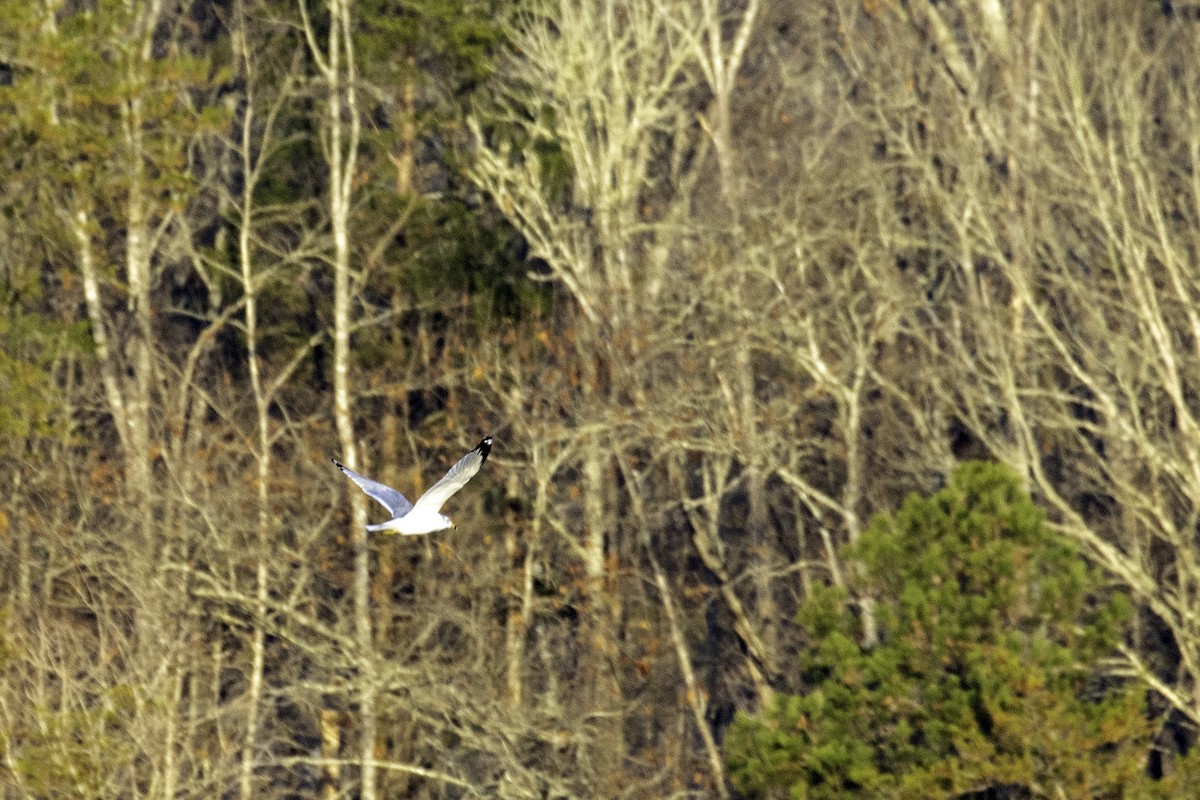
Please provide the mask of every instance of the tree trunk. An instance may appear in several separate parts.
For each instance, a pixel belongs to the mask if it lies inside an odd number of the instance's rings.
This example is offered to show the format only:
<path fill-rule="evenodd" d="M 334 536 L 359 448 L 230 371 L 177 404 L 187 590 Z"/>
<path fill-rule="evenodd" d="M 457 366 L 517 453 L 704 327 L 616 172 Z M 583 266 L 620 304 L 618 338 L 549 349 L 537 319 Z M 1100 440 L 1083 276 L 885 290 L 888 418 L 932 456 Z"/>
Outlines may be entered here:
<path fill-rule="evenodd" d="M 239 781 L 239 800 L 250 800 L 254 795 L 253 768 L 259 725 L 265 663 L 265 632 L 263 626 L 267 611 L 268 585 L 267 557 L 270 550 L 271 521 L 269 483 L 271 472 L 271 453 L 269 407 L 270 401 L 264 389 L 258 352 L 257 286 L 252 264 L 251 239 L 254 212 L 252 201 L 254 168 L 251 159 L 252 146 L 253 96 L 248 94 L 242 125 L 241 145 L 243 184 L 238 252 L 243 289 L 247 363 L 256 414 L 257 443 L 256 454 L 257 534 L 255 545 L 254 619 L 251 646 L 251 670 L 246 699 L 246 725 L 242 748 Z M 240 50 L 248 73 L 251 67 L 243 40 Z M 239 12 L 244 12 L 239 3 Z"/>
<path fill-rule="evenodd" d="M 329 0 L 330 20 L 325 68 L 328 85 L 328 103 L 330 190 L 330 217 L 334 248 L 334 413 L 343 460 L 352 469 L 357 468 L 358 462 L 351 405 L 350 367 L 350 206 L 360 127 L 356 95 L 356 79 L 349 0 Z M 363 800 L 374 800 L 376 796 L 376 759 L 377 719 L 374 656 L 370 610 L 370 560 L 365 495 L 353 490 L 350 494 L 352 506 L 351 540 L 354 551 L 353 609 L 355 637 L 358 649 L 358 701 L 360 730 L 359 753 L 361 782 L 360 795 Z"/>

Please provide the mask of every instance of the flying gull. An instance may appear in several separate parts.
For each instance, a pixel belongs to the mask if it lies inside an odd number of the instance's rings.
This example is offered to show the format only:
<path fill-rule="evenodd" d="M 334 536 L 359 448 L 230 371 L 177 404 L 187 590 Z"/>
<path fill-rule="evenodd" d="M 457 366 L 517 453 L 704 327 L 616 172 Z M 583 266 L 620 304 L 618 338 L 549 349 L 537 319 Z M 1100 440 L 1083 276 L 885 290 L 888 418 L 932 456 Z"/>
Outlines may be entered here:
<path fill-rule="evenodd" d="M 368 531 L 383 531 L 408 535 L 418 535 L 455 527 L 454 523 L 439 511 L 444 503 L 464 486 L 480 469 L 487 458 L 491 448 L 492 437 L 488 436 L 454 465 L 444 476 L 418 499 L 415 504 L 406 499 L 399 491 L 364 476 L 346 467 L 335 459 L 331 459 L 338 468 L 357 484 L 362 491 L 385 507 L 393 517 L 384 523 L 366 526 Z"/>

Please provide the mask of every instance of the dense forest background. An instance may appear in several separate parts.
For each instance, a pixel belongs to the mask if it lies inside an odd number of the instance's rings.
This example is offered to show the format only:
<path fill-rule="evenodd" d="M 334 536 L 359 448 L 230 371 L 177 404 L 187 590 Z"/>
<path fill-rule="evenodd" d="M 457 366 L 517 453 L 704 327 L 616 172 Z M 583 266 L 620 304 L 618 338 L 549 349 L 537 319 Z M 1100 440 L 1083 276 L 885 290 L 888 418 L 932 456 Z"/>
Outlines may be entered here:
<path fill-rule="evenodd" d="M 7 798 L 664 798 L 669 797 L 1160 798 L 1200 796 L 1200 50 L 1200 13 L 1176 3 L 1123 0 L 327 0 L 0 0 L 0 627 L 0 796 Z M 414 496 L 489 432 L 494 456 L 447 508 L 459 529 L 418 538 L 365 534 L 383 515 L 328 463 L 331 455 Z"/>

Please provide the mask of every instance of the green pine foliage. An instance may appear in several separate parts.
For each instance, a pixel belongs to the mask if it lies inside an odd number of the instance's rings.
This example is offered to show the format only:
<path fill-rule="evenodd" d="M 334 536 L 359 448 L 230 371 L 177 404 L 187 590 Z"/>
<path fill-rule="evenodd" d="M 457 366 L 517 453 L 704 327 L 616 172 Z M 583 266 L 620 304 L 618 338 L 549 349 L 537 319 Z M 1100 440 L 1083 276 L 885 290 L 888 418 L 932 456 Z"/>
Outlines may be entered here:
<path fill-rule="evenodd" d="M 212 87 L 228 76 L 225 71 L 214 69 L 209 59 L 178 49 L 144 58 L 137 33 L 139 6 L 113 0 L 100 0 L 84 13 L 60 14 L 54 27 L 46 23 L 45 11 L 36 4 L 0 0 L 0 13 L 8 24 L 0 30 L 0 41 L 17 78 L 0 85 L 0 142 L 7 149 L 0 164 L 8 171 L 39 175 L 40 183 L 27 188 L 53 205 L 61 202 L 64 187 L 80 197 L 91 191 L 102 215 L 104 201 L 127 192 L 135 159 L 143 172 L 144 190 L 166 204 L 182 202 L 192 188 L 186 143 L 200 133 L 222 131 L 229 115 L 213 106 L 200 113 L 189 100 L 191 94 Z M 134 99 L 141 105 L 140 147 L 131 151 L 128 109 Z"/>
<path fill-rule="evenodd" d="M 367 113 L 359 164 L 366 179 L 361 187 L 354 218 L 359 240 L 370 243 L 360 261 L 373 272 L 363 295 L 368 304 L 387 308 L 399 288 L 414 306 L 457 308 L 460 300 L 466 300 L 474 320 L 484 326 L 544 311 L 550 294 L 544 283 L 530 279 L 523 264 L 523 244 L 503 216 L 485 204 L 464 175 L 470 161 L 463 118 L 489 88 L 497 49 L 504 43 L 505 20 L 517 10 L 510 0 L 368 0 L 356 7 L 355 46 L 364 87 L 359 99 Z M 398 190 L 393 159 L 400 153 L 412 158 L 414 185 L 407 191 Z M 390 354 L 396 345 L 386 336 L 373 343 L 366 334 L 359 336 L 356 349 L 380 346 L 380 354 Z"/>
<path fill-rule="evenodd" d="M 501 19 L 512 13 L 511 4 L 503 0 L 366 0 L 357 9 L 362 27 L 358 39 L 359 53 L 363 63 L 380 67 L 393 81 L 407 75 L 416 78 L 432 77 L 444 94 L 458 96 L 468 92 L 492 72 L 495 49 L 503 40 Z"/>
<path fill-rule="evenodd" d="M 905 798 L 1022 797 L 1109 798 L 1170 796 L 1166 786 L 1146 778 L 1145 761 L 1151 735 L 1140 691 L 1105 677 L 1099 667 L 1119 637 L 1129 604 L 1122 595 L 1105 591 L 1099 575 L 1048 525 L 1013 473 L 999 465 L 969 462 L 955 473 L 948 487 L 928 498 L 911 496 L 896 515 L 878 517 L 847 557 L 858 564 L 857 591 L 874 599 L 882 641 L 870 650 L 861 646 L 860 618 L 852 613 L 844 593 L 831 587 L 818 590 L 798 615 L 811 641 L 799 664 L 803 693 L 779 696 L 757 716 L 737 719 L 726 748 L 735 786 L 750 798 Z"/>
<path fill-rule="evenodd" d="M 40 276 L 22 264 L 10 252 L 0 255 L 0 455 L 21 452 L 32 442 L 44 437 L 64 437 L 69 427 L 66 423 L 61 395 L 54 383 L 56 364 L 66 357 L 87 360 L 90 344 L 85 323 L 65 323 L 41 312 L 43 292 Z M 0 238 L 6 238 L 14 224 L 0 208 Z"/>
<path fill-rule="evenodd" d="M 0 312 L 0 399 L 0 434 L 0 453 L 9 445 L 25 442 L 32 438 L 60 433 L 59 404 L 56 400 L 50 372 L 52 358 L 72 346 L 74 338 L 70 327 L 53 323 L 36 314 L 24 313 L 9 306 Z"/>

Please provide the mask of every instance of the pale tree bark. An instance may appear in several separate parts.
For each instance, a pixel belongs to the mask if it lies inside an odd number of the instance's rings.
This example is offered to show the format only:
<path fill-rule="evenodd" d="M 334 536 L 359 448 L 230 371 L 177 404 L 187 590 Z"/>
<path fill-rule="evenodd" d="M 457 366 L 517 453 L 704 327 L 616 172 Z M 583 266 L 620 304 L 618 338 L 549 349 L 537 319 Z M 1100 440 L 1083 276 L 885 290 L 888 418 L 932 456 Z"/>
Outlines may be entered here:
<path fill-rule="evenodd" d="M 670 9 L 643 2 L 624 5 L 605 1 L 575 4 L 546 1 L 543 12 L 562 26 L 557 30 L 529 18 L 529 24 L 513 31 L 519 46 L 510 68 L 528 82 L 529 94 L 517 88 L 504 113 L 519 115 L 521 106 L 543 106 L 556 112 L 552 130 L 538 120 L 530 121 L 527 133 L 562 143 L 574 169 L 567 208 L 560 207 L 552 175 L 534 158 L 517 158 L 504 142 L 490 143 L 477 118 L 471 123 L 481 150 L 471 177 L 509 212 L 537 257 L 543 259 L 577 304 L 588 326 L 622 330 L 639 298 L 633 284 L 660 284 L 663 276 L 636 272 L 665 264 L 665 259 L 634 260 L 655 244 L 644 228 L 642 194 L 654 183 L 652 142 L 658 134 L 678 133 L 687 113 L 676 99 L 682 85 L 688 83 L 691 52 L 677 20 L 667 17 Z M 672 247 L 664 230 L 659 246 Z M 643 61 L 645 53 L 655 53 L 650 62 Z"/>
<path fill-rule="evenodd" d="M 644 219 L 647 187 L 653 185 L 658 137 L 685 130 L 685 111 L 675 98 L 691 56 L 678 23 L 668 16 L 672 10 L 650 2 L 622 3 L 604 1 L 576 4 L 550 1 L 542 6 L 545 17 L 530 16 L 513 33 L 515 48 L 511 68 L 530 89 L 509 98 L 508 111 L 526 120 L 531 135 L 561 143 L 572 168 L 571 183 L 566 198 L 557 197 L 552 178 L 531 153 L 515 159 L 503 143 L 490 143 L 478 121 L 472 122 L 480 148 L 473 177 L 506 211 L 578 306 L 575 341 L 581 420 L 602 418 L 640 392 L 636 367 L 639 338 L 653 326 L 645 315 L 645 286 L 656 282 L 645 266 L 664 263 L 646 258 L 656 236 Z M 597 767 L 606 788 L 617 790 L 624 748 L 621 720 L 622 690 L 616 674 L 621 608 L 609 566 L 618 546 L 611 507 L 615 491 L 611 433 L 603 424 L 588 427 L 578 466 L 581 512 L 576 533 L 590 608 L 582 636 L 586 643 L 599 739 L 594 756 L 606 762 Z M 527 117 L 520 108 L 546 109 Z M 553 130 L 539 129 L 545 119 L 552 119 Z M 665 228 L 659 246 L 671 247 Z"/>
<path fill-rule="evenodd" d="M 125 272 L 128 289 L 128 307 L 134 322 L 134 332 L 124 343 L 124 362 L 130 374 L 121 384 L 119 405 L 125 429 L 127 484 L 140 517 L 143 546 L 152 542 L 150 528 L 153 521 L 152 494 L 150 410 L 154 397 L 154 350 L 156 338 L 153 326 L 150 293 L 152 278 L 151 260 L 153 253 L 151 209 L 146 182 L 146 124 L 143 95 L 140 90 L 151 60 L 153 37 L 162 15 L 162 0 L 154 0 L 135 9 L 130 4 L 130 28 L 127 32 L 135 46 L 125 60 L 125 76 L 131 91 L 120 103 L 122 159 L 127 186 L 124 205 L 125 247 Z M 76 238 L 87 229 L 81 223 L 76 229 Z"/>
<path fill-rule="evenodd" d="M 398 85 L 395 89 L 396 127 L 398 138 L 395 151 L 388 155 L 395 169 L 395 189 L 398 195 L 407 195 L 414 192 L 414 172 L 416 156 L 416 81 L 415 77 L 416 63 L 412 55 L 402 58 L 403 66 Z"/>
<path fill-rule="evenodd" d="M 1176 653 L 1156 668 L 1136 646 L 1124 648 L 1124 672 L 1143 681 L 1175 711 L 1193 723 L 1200 721 L 1200 627 L 1195 614 L 1200 578 L 1195 522 L 1200 516 L 1200 415 L 1196 402 L 1200 328 L 1195 261 L 1200 204 L 1194 176 L 1200 163 L 1194 112 L 1175 118 L 1173 109 L 1191 107 L 1195 66 L 1178 58 L 1176 35 L 1195 45 L 1194 30 L 1156 28 L 1155 10 L 1112 3 L 1036 4 L 1007 39 L 1012 71 L 995 100 L 977 88 L 985 83 L 972 71 L 989 53 L 955 50 L 945 73 L 957 102 L 925 136 L 896 124 L 889 142 L 927 199 L 932 235 L 949 254 L 944 297 L 931 297 L 921 321 L 906 332 L 946 368 L 932 378 L 963 424 L 988 455 L 1019 468 L 1034 493 L 1049 508 L 1054 523 L 1125 587 L 1135 601 L 1170 634 Z M 1000 50 L 992 19 L 984 15 L 981 40 Z M 956 180 L 935 168 L 951 158 Z"/>
<path fill-rule="evenodd" d="M 791 355 L 799 372 L 807 377 L 815 391 L 833 398 L 836 410 L 834 417 L 844 465 L 843 483 L 836 501 L 786 465 L 778 465 L 776 474 L 797 493 L 809 508 L 825 536 L 831 574 L 836 584 L 845 585 L 824 521 L 832 512 L 839 520 L 844 544 L 855 545 L 863 531 L 862 508 L 864 503 L 867 462 L 863 438 L 865 393 L 874 370 L 874 353 L 879 343 L 880 317 L 887 315 L 886 303 L 873 304 L 870 318 L 863 319 L 854 309 L 857 300 L 850 291 L 842 292 L 835 286 L 835 294 L 815 304 L 812 297 L 786 304 L 787 310 L 781 314 L 789 329 L 802 334 L 799 341 L 784 338 L 784 342 L 794 345 Z M 863 646 L 870 647 L 877 643 L 879 634 L 872 597 L 853 597 L 860 610 Z M 822 319 L 810 306 L 834 309 L 835 319 Z M 844 567 L 852 572 L 858 569 L 857 563 L 849 563 Z M 830 339 L 838 344 L 830 347 Z"/>
<path fill-rule="evenodd" d="M 597 757 L 604 786 L 615 788 L 624 747 L 619 712 L 622 702 L 622 694 L 615 667 L 618 646 L 613 636 L 620 618 L 611 592 L 608 559 L 612 529 L 608 488 L 613 477 L 608 460 L 610 443 L 598 432 L 590 437 L 582 465 L 581 488 L 583 497 L 582 544 L 589 609 L 581 629 L 592 654 L 587 663 L 590 674 L 586 684 L 593 691 L 590 703 L 596 710 L 599 745 Z M 597 377 L 593 363 L 583 371 L 583 393 L 585 398 L 591 393 Z"/>
<path fill-rule="evenodd" d="M 173 601 L 164 591 L 163 570 L 172 553 L 168 538 L 161 537 L 157 513 L 167 508 L 153 470 L 157 435 L 151 409 L 164 399 L 157 360 L 162 354 L 152 306 L 154 266 L 163 221 L 171 216 L 158 199 L 161 192 L 150 170 L 154 144 L 169 143 L 181 131 L 170 127 L 160 137 L 145 108 L 157 88 L 152 79 L 160 61 L 153 49 L 155 35 L 165 16 L 161 1 L 128 7 L 111 28 L 107 20 L 95 29 L 99 39 L 91 46 L 120 51 L 119 67 L 124 78 L 118 99 L 106 98 L 113 115 L 101 111 L 90 134 L 109 152 L 109 161 L 102 166 L 75 164 L 66 191 L 69 220 L 105 397 L 121 447 L 125 467 L 124 488 L 132 527 L 122 541 L 128 572 L 118 583 L 139 605 L 131 620 L 133 631 L 129 671 L 162 693 L 162 705 L 138 710 L 138 731 L 151 771 L 147 789 L 157 796 L 174 797 L 179 777 L 178 744 L 184 725 L 179 704 L 186 665 L 181 655 L 187 624 L 181 616 L 172 613 Z M 107 296 L 104 265 L 113 261 L 96 216 L 102 208 L 122 225 L 123 296 L 128 324 L 122 325 Z M 48 5 L 40 34 L 53 40 L 60 35 L 55 18 L 58 10 Z M 55 126 L 64 122 L 52 93 L 48 117 Z M 104 192 L 114 174 L 120 190 L 109 197 Z M 97 90 L 96 86 L 78 87 L 80 93 Z"/>
<path fill-rule="evenodd" d="M 516 712 L 521 708 L 525 700 L 524 677 L 525 655 L 525 641 L 532 621 L 533 605 L 533 564 L 541 537 L 542 515 L 536 506 L 545 504 L 544 489 L 535 501 L 534 514 L 527 520 L 515 513 L 508 514 L 504 534 L 504 549 L 507 569 L 505 590 L 506 614 L 504 635 L 505 641 L 505 688 L 508 701 Z M 507 493 L 508 497 L 520 497 L 520 488 L 517 478 L 514 474 L 508 482 Z"/>
<path fill-rule="evenodd" d="M 699 22 L 686 25 L 684 31 L 692 30 L 695 59 L 713 96 L 708 119 L 704 126 L 712 141 L 721 183 L 721 191 L 735 226 L 740 226 L 745 197 L 745 177 L 738 161 L 737 145 L 734 140 L 733 100 L 740 71 L 761 10 L 759 0 L 751 0 L 735 10 L 736 18 L 722 10 L 720 0 L 702 0 L 699 4 Z"/>
<path fill-rule="evenodd" d="M 339 713 L 332 709 L 324 708 L 319 711 L 319 726 L 322 760 L 326 762 L 323 769 L 324 774 L 321 789 L 321 795 L 324 800 L 332 800 L 339 796 L 339 786 L 341 778 L 341 762 L 339 756 L 341 746 L 343 722 L 339 718 Z"/>
<path fill-rule="evenodd" d="M 672 455 L 667 462 L 667 477 L 688 519 L 694 548 L 705 566 L 717 580 L 720 596 L 733 618 L 734 630 L 747 654 L 745 665 L 759 702 L 766 702 L 773 694 L 770 683 L 774 670 L 773 654 L 759 635 L 759 626 L 735 590 L 720 532 L 722 517 L 721 504 L 736 488 L 731 476 L 733 457 L 727 453 L 706 453 L 700 467 L 698 494 L 690 485 L 695 478 L 686 471 L 684 458 Z"/>
<path fill-rule="evenodd" d="M 723 800 L 727 800 L 730 795 L 723 759 L 708 721 L 708 698 L 697 677 L 689 647 L 684 634 L 671 587 L 655 553 L 650 531 L 650 525 L 642 496 L 641 478 L 625 458 L 619 457 L 618 461 L 622 475 L 630 489 L 629 494 L 632 517 L 638 528 L 639 545 L 650 565 L 655 585 L 662 603 L 668 629 L 686 691 L 686 699 L 693 713 L 694 723 L 703 743 L 717 794 Z"/>
<path fill-rule="evenodd" d="M 706 129 L 712 141 L 721 187 L 731 222 L 734 259 L 746 248 L 742 217 L 746 199 L 744 174 L 740 164 L 733 133 L 733 98 L 742 64 L 760 13 L 760 2 L 752 0 L 737 10 L 737 17 L 731 20 L 729 14 L 723 13 L 718 0 L 704 0 L 700 4 L 700 39 L 695 43 L 696 59 L 713 97 Z M 779 611 L 774 600 L 771 575 L 774 549 L 770 541 L 763 443 L 760 430 L 755 368 L 749 337 L 738 337 L 734 357 L 739 416 L 737 435 L 744 444 L 748 504 L 747 527 L 757 564 L 754 568 L 755 610 L 765 655 L 774 653 L 778 646 Z M 757 314 L 747 290 L 744 270 L 738 270 L 733 288 L 735 307 L 742 310 L 741 326 L 748 330 Z"/>
<path fill-rule="evenodd" d="M 242 188 L 238 240 L 238 256 L 244 301 L 244 318 L 247 364 L 254 403 L 256 427 L 256 453 L 257 532 L 254 574 L 255 619 L 251 636 L 251 662 L 245 701 L 247 705 L 239 775 L 239 798 L 249 800 L 255 795 L 254 768 L 259 731 L 264 679 L 266 634 L 263 624 L 267 611 L 269 538 L 271 534 L 270 500 L 271 456 L 271 436 L 268 397 L 263 384 L 262 367 L 258 351 L 258 288 L 251 248 L 255 212 L 253 198 L 260 166 L 253 158 L 254 147 L 262 145 L 253 140 L 255 120 L 254 66 L 246 40 L 246 17 L 244 1 L 238 0 L 236 25 L 232 31 L 234 47 L 246 85 L 240 143 Z"/>
<path fill-rule="evenodd" d="M 343 463 L 354 470 L 359 464 L 352 414 L 350 336 L 351 329 L 350 234 L 350 212 L 361 127 L 357 97 L 357 79 L 350 0 L 329 0 L 329 28 L 323 48 L 318 42 L 317 33 L 308 18 L 305 1 L 298 3 L 304 19 L 304 31 L 312 56 L 324 78 L 327 89 L 327 159 L 330 188 L 329 208 L 333 247 L 334 289 L 334 414 Z M 358 677 L 360 793 L 364 800 L 374 800 L 376 793 L 377 690 L 370 606 L 370 562 L 365 495 L 351 491 L 351 541 L 355 556 L 353 600 Z"/>
<path fill-rule="evenodd" d="M 130 431 L 130 424 L 116 358 L 111 350 L 107 318 L 101 297 L 100 284 L 92 241 L 94 223 L 91 214 L 85 205 L 79 205 L 70 219 L 71 230 L 74 238 L 86 305 L 106 400 L 126 458 L 131 459 L 135 450 Z M 132 466 L 127 459 L 127 467 L 132 470 Z"/>
<path fill-rule="evenodd" d="M 165 675 L 155 678 L 171 687 L 163 713 L 164 730 L 156 766 L 162 797 L 170 798 L 176 795 L 176 737 L 179 726 L 181 672 L 184 668 L 178 643 L 183 634 L 182 619 L 171 614 L 168 607 L 158 607 L 160 586 L 165 585 L 165 569 L 174 556 L 171 538 L 155 532 L 157 514 L 169 504 L 160 502 L 154 477 L 154 436 L 151 408 L 164 402 L 165 394 L 158 373 L 158 339 L 154 324 L 151 291 L 154 278 L 152 261 L 156 248 L 156 224 L 154 204 L 147 167 L 151 158 L 146 137 L 151 123 L 140 87 L 151 70 L 155 35 L 163 16 L 163 0 L 153 0 L 138 7 L 130 32 L 137 44 L 136 57 L 128 59 L 126 77 L 132 90 L 120 108 L 128 190 L 125 203 L 125 260 L 129 307 L 133 320 L 133 333 L 126 341 L 126 362 L 133 373 L 126 383 L 126 405 L 133 457 L 127 480 L 133 487 L 139 519 L 139 532 L 146 556 L 154 560 L 154 566 L 146 565 L 144 575 L 154 583 L 146 594 L 147 606 L 157 612 L 138 615 L 139 641 L 150 652 L 156 645 L 165 647 Z"/>
<path fill-rule="evenodd" d="M 67 605 L 93 603 L 101 651 L 98 662 L 71 674 L 68 692 L 97 690 L 100 696 L 118 686 L 134 687 L 126 734 L 141 763 L 138 791 L 154 797 L 174 797 L 178 792 L 184 760 L 180 743 L 188 728 L 181 699 L 189 666 L 184 656 L 191 627 L 183 615 L 175 614 L 177 593 L 163 582 L 163 563 L 170 557 L 157 516 L 164 494 L 153 473 L 157 432 L 151 409 L 164 399 L 157 362 L 162 350 L 151 301 L 161 222 L 171 216 L 159 200 L 160 191 L 151 167 L 156 144 L 174 145 L 188 133 L 153 119 L 146 109 L 159 86 L 153 80 L 161 60 L 151 46 L 165 15 L 161 2 L 110 9 L 90 28 L 91 16 L 49 1 L 39 6 L 43 15 L 38 33 L 47 54 L 85 46 L 120 55 L 111 62 L 121 78 L 108 85 L 90 75 L 63 81 L 63 64 L 52 59 L 37 62 L 35 81 L 45 83 L 45 119 L 63 135 L 49 139 L 45 155 L 70 164 L 55 164 L 51 204 L 64 223 L 78 270 L 102 395 L 118 443 L 117 456 L 124 464 L 121 511 L 111 517 L 110 541 L 97 540 L 93 530 L 79 530 L 78 555 L 116 545 L 124 571 L 116 572 L 101 560 L 72 556 L 73 567 L 60 575 L 64 586 L 89 569 L 88 589 Z M 125 628 L 107 627 L 105 601 L 130 606 Z M 93 116 L 79 117 L 80 98 L 95 102 Z M 54 596 L 60 580 L 47 578 L 44 591 Z M 127 778 L 114 766 L 114 785 Z M 80 635 L 74 646 L 84 649 L 88 640 Z M 81 159 L 77 152 L 89 146 L 96 148 Z M 57 556 L 58 545 L 47 546 L 51 559 Z M 60 712 L 68 716 L 76 712 L 63 704 Z M 118 653 L 120 669 L 109 666 Z M 115 281 L 107 270 L 118 264 Z M 76 13 L 60 30 L 58 22 Z M 67 474 L 78 466 L 63 464 Z M 156 697 L 151 704 L 141 692 Z"/>
<path fill-rule="evenodd" d="M 128 118 L 131 100 L 122 108 L 125 114 L 125 140 L 129 169 L 133 171 L 127 196 L 130 230 L 126 253 L 127 278 L 131 293 L 129 303 L 130 309 L 139 309 L 139 342 L 132 347 L 137 354 L 132 381 L 124 378 L 124 360 L 114 348 L 105 307 L 94 239 L 97 233 L 93 205 L 82 187 L 68 206 L 66 222 L 74 240 L 88 317 L 107 404 L 118 436 L 127 473 L 125 484 L 131 500 L 141 512 L 143 524 L 147 520 L 147 494 L 150 487 L 148 413 L 148 377 L 145 372 L 152 338 L 147 335 L 148 295 L 148 261 L 145 244 L 144 200 L 138 178 L 143 168 L 139 153 L 128 146 L 133 143 L 140 144 L 140 129 L 135 134 L 133 123 L 141 124 L 140 114 L 136 121 Z M 52 39 L 58 36 L 57 8 L 47 1 L 41 32 Z M 47 118 L 56 126 L 62 123 L 53 93 L 47 91 Z M 76 164 L 73 177 L 82 184 L 82 169 Z M 136 70 L 139 60 L 131 58 L 128 69 Z M 142 536 L 148 536 L 148 530 L 143 526 Z"/>

